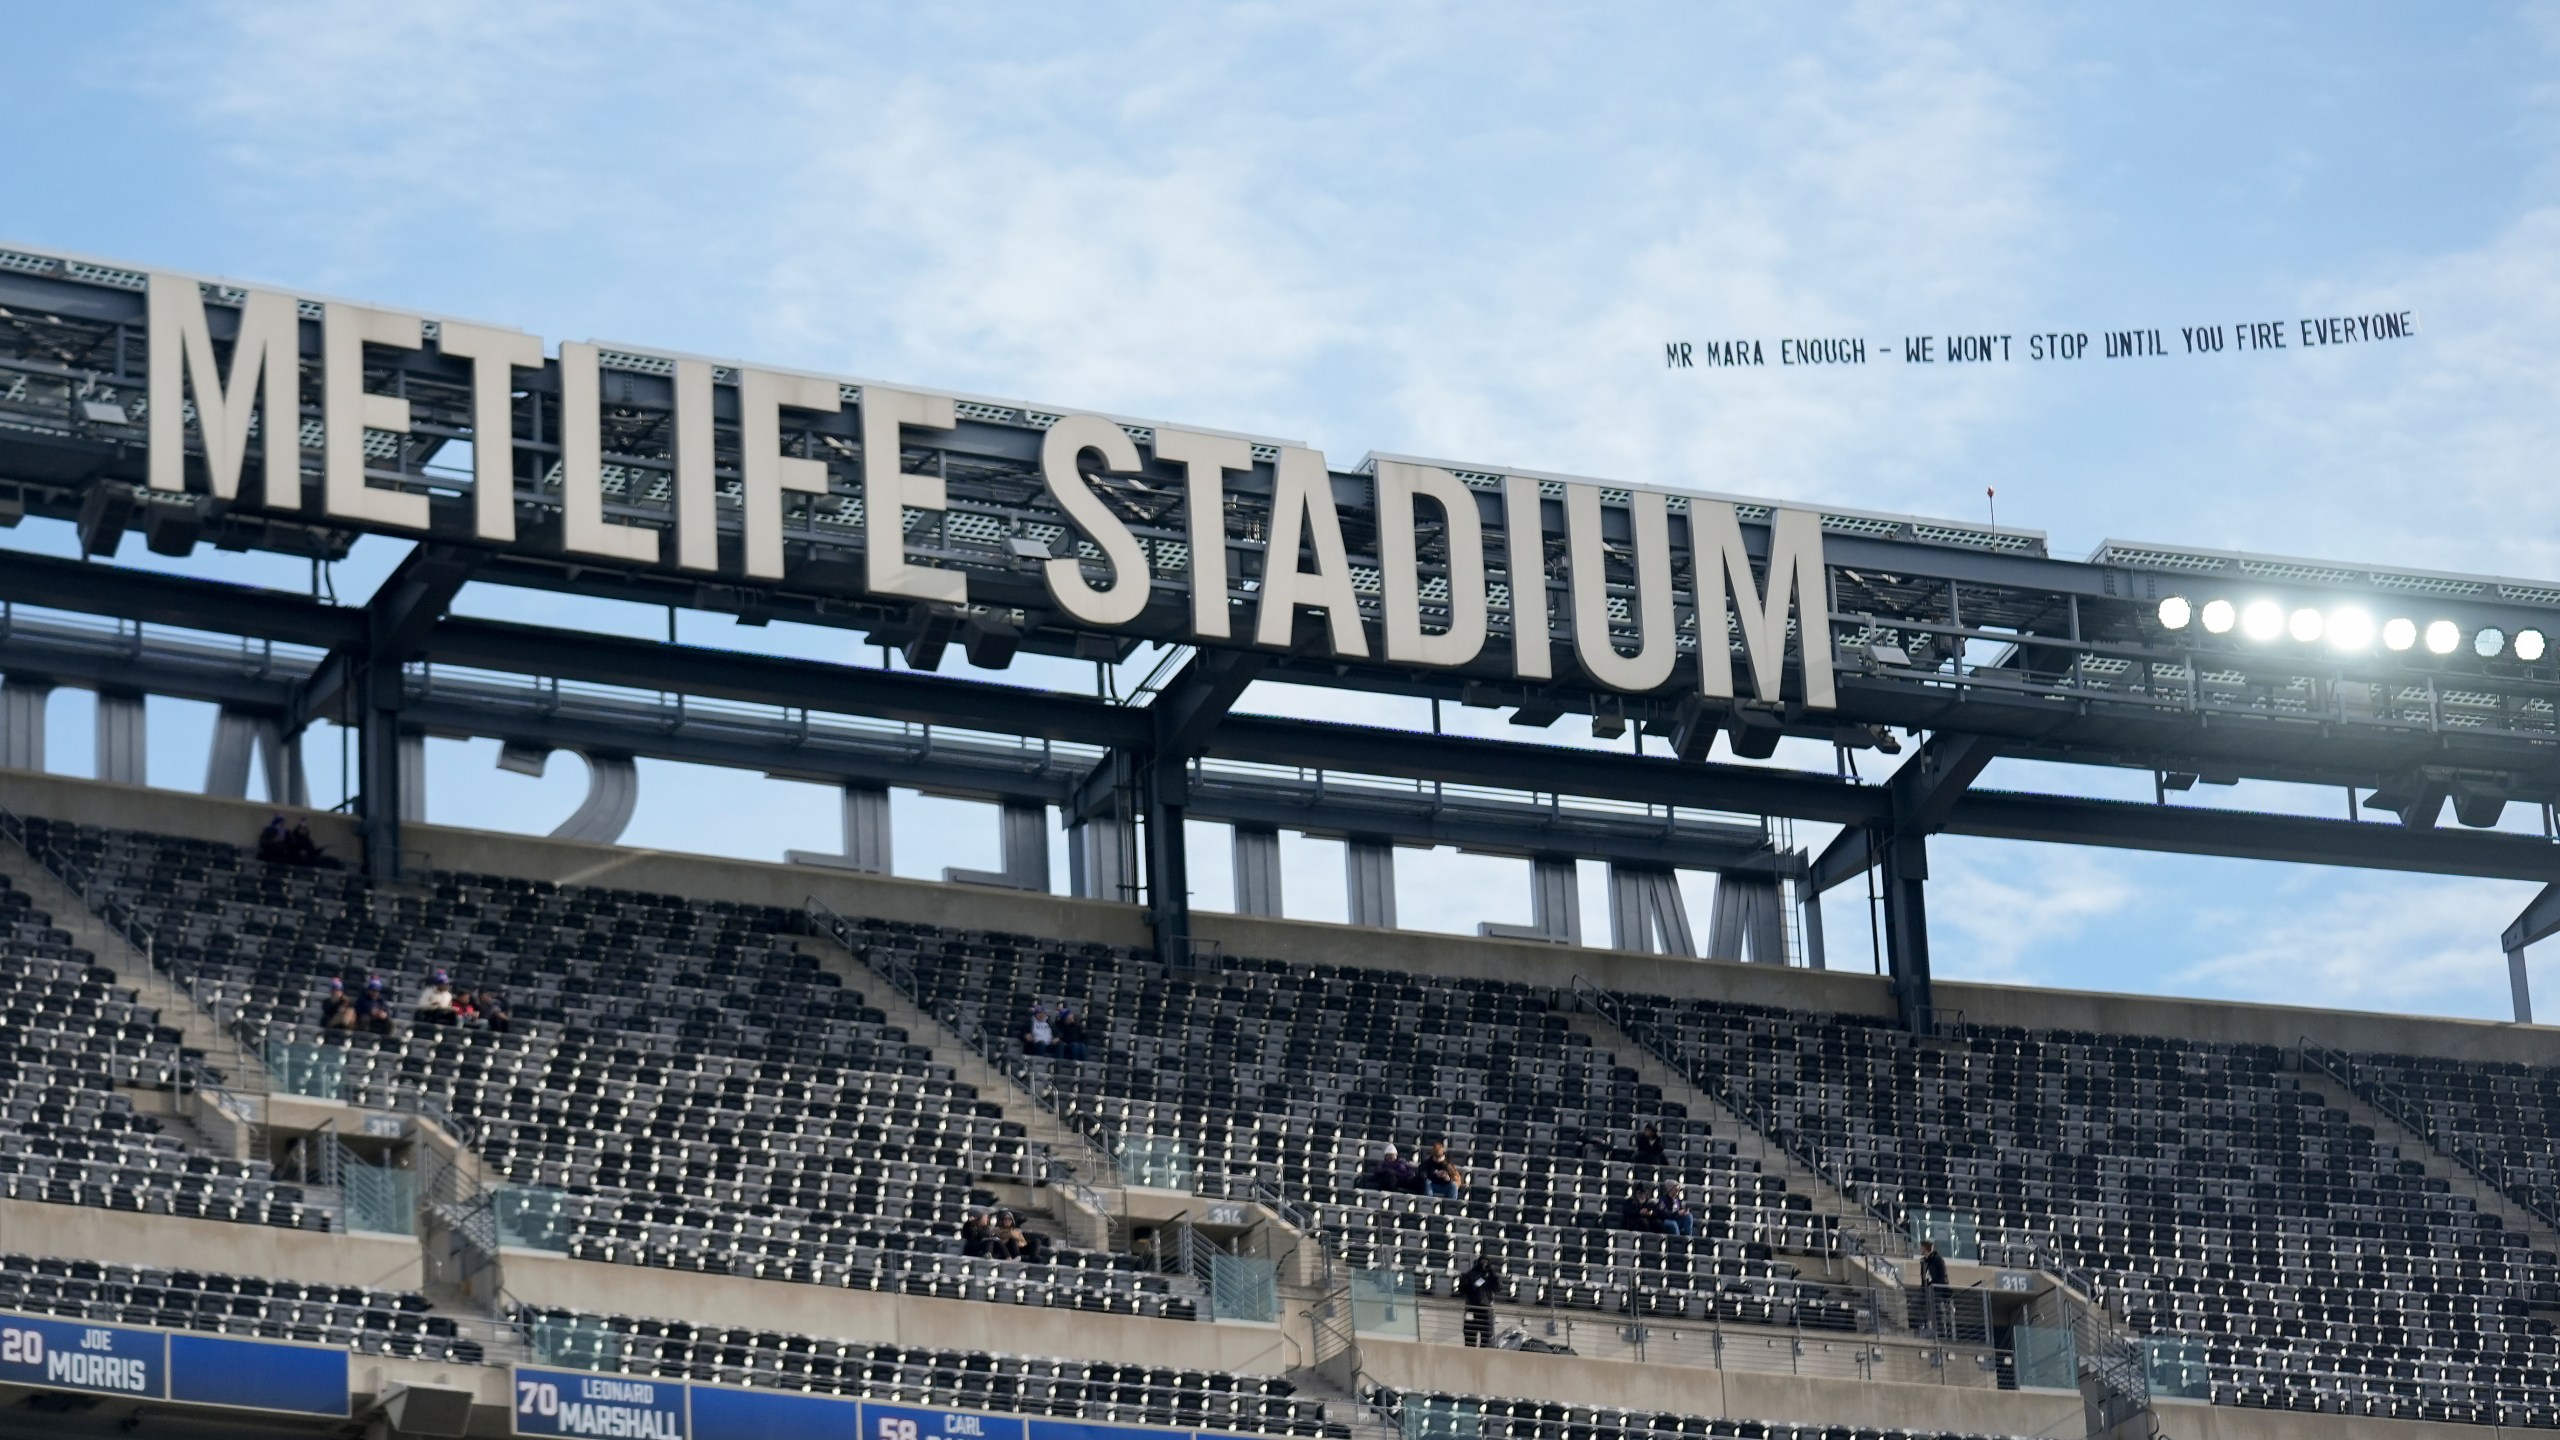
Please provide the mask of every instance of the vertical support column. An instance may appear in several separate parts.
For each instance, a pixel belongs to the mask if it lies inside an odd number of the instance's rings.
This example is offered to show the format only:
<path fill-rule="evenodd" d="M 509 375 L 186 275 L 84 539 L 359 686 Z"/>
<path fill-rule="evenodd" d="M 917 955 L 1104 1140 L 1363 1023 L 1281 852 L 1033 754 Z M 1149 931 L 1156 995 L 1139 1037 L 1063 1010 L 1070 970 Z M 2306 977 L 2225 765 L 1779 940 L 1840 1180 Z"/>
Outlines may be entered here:
<path fill-rule="evenodd" d="M 1181 756 L 1141 756 L 1136 767 L 1143 778 L 1149 915 L 1159 963 L 1185 967 L 1193 962 L 1185 816 L 1188 774 Z"/>
<path fill-rule="evenodd" d="M 1878 838 L 1888 965 L 1893 989 L 1905 1026 L 1916 1033 L 1927 1033 L 1935 1027 L 1924 891 L 1927 872 L 1925 841 L 1918 835 L 1886 835 Z"/>
<path fill-rule="evenodd" d="M 0 767 L 41 772 L 45 768 L 47 704 L 54 685 L 47 681 L 12 676 L 0 679 Z"/>
<path fill-rule="evenodd" d="M 139 692 L 101 689 L 97 692 L 95 712 L 95 775 L 98 780 L 139 786 L 147 783 L 146 698 Z"/>
<path fill-rule="evenodd" d="M 893 872 L 893 835 L 889 792 L 886 788 L 847 784 L 842 790 L 842 810 L 843 856 L 851 869 L 884 876 Z"/>
<path fill-rule="evenodd" d="M 1134 897 L 1135 887 L 1129 864 L 1129 824 L 1117 815 L 1102 815 L 1071 825 L 1069 833 L 1070 892 L 1077 897 L 1127 903 Z"/>
<path fill-rule="evenodd" d="M 1800 879 L 1797 883 L 1798 901 L 1802 918 L 1802 929 L 1807 968 L 1823 971 L 1827 966 L 1820 894 Z"/>
<path fill-rule="evenodd" d="M 1350 924 L 1390 929 L 1396 927 L 1396 911 L 1393 848 L 1389 843 L 1351 838 L 1346 844 L 1346 873 L 1349 919 Z"/>
<path fill-rule="evenodd" d="M 1049 887 L 1049 811 L 1047 805 L 1007 803 L 1001 807 L 1001 857 L 1005 879 L 1016 888 L 1046 893 Z"/>
<path fill-rule="evenodd" d="M 1278 830 L 1237 825 L 1233 831 L 1233 863 L 1235 908 L 1238 914 L 1277 918 L 1283 914 L 1283 893 Z"/>
<path fill-rule="evenodd" d="M 397 879 L 402 822 L 423 806 L 423 743 L 419 739 L 413 751 L 399 733 L 400 672 L 398 666 L 381 666 L 368 661 L 361 665 L 354 683 L 362 699 L 358 729 L 358 818 L 366 875 L 377 884 Z"/>
<path fill-rule="evenodd" d="M 2532 1024 L 2533 1020 L 2526 952 L 2522 946 L 2506 950 L 2515 1023 Z"/>
<path fill-rule="evenodd" d="M 1542 935 L 1568 945 L 1580 946 L 1582 939 L 1578 870 L 1576 862 L 1569 858 L 1536 857 L 1532 861 L 1531 878 L 1532 924 Z"/>

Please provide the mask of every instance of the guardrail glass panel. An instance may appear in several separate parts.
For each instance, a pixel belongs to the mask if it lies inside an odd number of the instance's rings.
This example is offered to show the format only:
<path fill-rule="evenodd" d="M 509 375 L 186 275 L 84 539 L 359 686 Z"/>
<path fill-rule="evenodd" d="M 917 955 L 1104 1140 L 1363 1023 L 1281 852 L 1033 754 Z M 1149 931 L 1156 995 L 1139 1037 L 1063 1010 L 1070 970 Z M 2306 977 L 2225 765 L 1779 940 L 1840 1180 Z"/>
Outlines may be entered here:
<path fill-rule="evenodd" d="M 1358 1270 L 1351 1273 L 1350 1290 L 1353 1327 L 1357 1333 L 1413 1340 L 1420 1339 L 1420 1314 L 1415 1302 L 1415 1280 L 1411 1274 L 1393 1270 Z"/>
<path fill-rule="evenodd" d="M 1123 1138 L 1115 1155 L 1121 1181 L 1125 1185 L 1190 1192 L 1196 1187 L 1197 1171 L 1187 1146 L 1177 1139 L 1137 1136 Z"/>
<path fill-rule="evenodd" d="M 543 1316 L 526 1322 L 524 1327 L 529 1351 L 537 1363 L 564 1368 L 604 1371 L 619 1368 L 620 1340 L 607 1323 L 599 1319 Z"/>
<path fill-rule="evenodd" d="M 1242 1320 L 1272 1323 L 1278 1319 L 1279 1311 L 1275 1265 L 1269 1261 L 1220 1254 L 1209 1256 L 1212 1316 L 1220 1320 Z"/>
<path fill-rule="evenodd" d="M 2078 1388 L 2078 1362 L 2076 1338 L 2069 1329 L 2021 1325 L 2013 1329 L 2013 1352 L 2018 1386 L 2022 1388 L 2073 1390 Z"/>
<path fill-rule="evenodd" d="M 399 1235 L 415 1235 L 417 1226 L 417 1176 L 415 1171 L 368 1163 L 348 1154 L 341 1161 L 341 1183 L 348 1229 Z"/>
<path fill-rule="evenodd" d="M 1481 1424 L 1480 1410 L 1476 1402 L 1407 1397 L 1401 1407 L 1401 1427 L 1404 1440 L 1478 1440 Z"/>
<path fill-rule="evenodd" d="M 2210 1381 L 2206 1367 L 2207 1344 L 2202 1338 L 2169 1336 L 2145 1339 L 2141 1342 L 2145 1367 L 2152 1395 L 2191 1399 L 2208 1399 L 2210 1394 Z"/>
<path fill-rule="evenodd" d="M 529 1186 L 502 1186 L 490 1192 L 491 1210 L 498 1245 L 561 1253 L 568 1252 L 575 1225 L 568 1213 L 568 1196 L 561 1191 Z"/>
<path fill-rule="evenodd" d="M 1949 1260 L 1978 1261 L 1980 1254 L 1977 1219 L 1972 1213 L 1941 1210 L 1915 1210 L 1909 1215 L 1910 1236 L 1915 1243 L 1934 1242 L 1940 1254 Z"/>
<path fill-rule="evenodd" d="M 346 1099 L 346 1055 L 343 1047 L 296 1042 L 270 1041 L 265 1047 L 264 1059 L 276 1089 L 283 1093 L 311 1098 L 339 1100 Z"/>

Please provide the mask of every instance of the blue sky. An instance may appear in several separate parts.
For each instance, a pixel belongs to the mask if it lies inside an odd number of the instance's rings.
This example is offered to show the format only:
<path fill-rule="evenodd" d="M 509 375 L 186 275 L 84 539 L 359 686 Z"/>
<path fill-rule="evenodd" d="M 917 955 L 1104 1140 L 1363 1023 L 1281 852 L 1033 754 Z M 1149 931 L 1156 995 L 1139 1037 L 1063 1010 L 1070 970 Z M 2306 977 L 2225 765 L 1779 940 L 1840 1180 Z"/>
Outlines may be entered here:
<path fill-rule="evenodd" d="M 2044 529 L 2067 556 L 2109 537 L 2560 578 L 2560 106 L 2560 9 L 2511 7 L 1432 6 L 569 7 L 511 4 L 19 8 L 0 65 L 18 122 L 0 238 L 521 325 L 550 339 L 611 339 L 1311 440 L 1343 465 L 1371 449 L 1970 518 L 1996 486 L 2002 522 Z M 2530 892 L 2514 886 L 1942 840 L 1932 901 L 1942 975 L 2499 1016 L 2507 1003 L 2495 935 Z M 1983 369 L 1665 372 L 1667 338 L 2170 328 L 2373 308 L 2417 310 L 2420 340 L 2353 350 Z M 763 856 L 834 844 L 830 796 L 651 765 L 629 839 Z M 540 782 L 491 770 L 492 746 L 436 745 L 432 817 L 542 831 L 576 804 L 581 769 L 564 759 Z M 1400 863 L 1406 921 L 1454 930 L 1527 912 L 1519 866 L 1412 854 Z M 899 870 L 993 863 L 993 818 L 974 806 L 901 798 Z M 659 634 L 664 618 L 480 588 L 466 609 Z M 207 717 L 170 704 L 153 712 L 154 783 L 199 784 Z M 851 657 L 849 636 L 686 618 L 686 639 Z M 1339 853 L 1309 842 L 1289 852 L 1292 913 L 1340 915 Z M 1258 691 L 1251 704 L 1416 723 L 1412 706 Z M 1828 911 L 1835 964 L 1864 963 L 1864 895 L 1844 889 Z M 54 767 L 85 774 L 86 696 L 56 697 Z M 2200 799 L 2336 813 L 2341 798 L 2252 787 Z M 207 556 L 187 568 L 300 586 L 299 566 Z M 1225 903 L 1222 834 L 1194 836 L 1202 903 Z M 370 541 L 336 579 L 358 595 L 398 551 Z M 2148 787 L 2004 765 L 1986 783 Z M 60 528 L 28 523 L 5 543 L 60 550 Z M 324 799 L 334 793 L 334 740 L 313 751 Z"/>

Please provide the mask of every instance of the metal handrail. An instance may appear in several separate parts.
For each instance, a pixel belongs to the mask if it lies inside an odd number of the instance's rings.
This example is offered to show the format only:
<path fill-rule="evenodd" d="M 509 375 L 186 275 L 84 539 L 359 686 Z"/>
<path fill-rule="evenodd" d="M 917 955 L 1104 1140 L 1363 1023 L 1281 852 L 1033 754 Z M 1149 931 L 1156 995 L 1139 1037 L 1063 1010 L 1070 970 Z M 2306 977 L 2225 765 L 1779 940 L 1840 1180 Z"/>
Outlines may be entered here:
<path fill-rule="evenodd" d="M 1877 1207 L 1859 1198 L 1854 1189 L 1808 1150 L 1796 1145 L 1770 1114 L 1720 1076 L 1712 1084 L 1695 1075 L 1686 1064 L 1658 1048 L 1625 1018 L 1623 999 L 1577 972 L 1571 977 L 1570 994 L 1579 1001 L 1586 1001 L 1618 1031 L 1671 1073 L 1681 1077 L 1728 1108 L 1765 1143 L 1776 1148 L 1858 1208 L 1852 1212 L 1817 1210 L 1810 1213 L 1864 1225 L 1868 1231 L 1858 1241 L 1868 1253 L 1902 1256 L 1913 1249 L 1893 1220 Z"/>
<path fill-rule="evenodd" d="M 2362 1076 L 2355 1057 L 2302 1035 L 2299 1040 L 2299 1054 L 2307 1066 L 2315 1066 L 2460 1166 L 2474 1181 L 2495 1192 L 2547 1226 L 2560 1230 L 2560 1219 L 2524 1195 L 2509 1181 L 2507 1165 L 2476 1149 L 2436 1121 L 2431 1109 L 2380 1078 Z"/>
<path fill-rule="evenodd" d="M 1033 1104 L 1070 1133 L 1084 1137 L 1100 1156 L 1107 1157 L 1097 1117 L 1083 1121 L 1062 1111 L 1055 1103 L 1056 1089 L 1053 1079 L 1044 1096 L 1037 1065 L 1014 1050 L 1009 1039 L 995 1035 L 982 1023 L 965 1027 L 957 1014 L 938 1015 L 924 995 L 911 959 L 894 951 L 886 952 L 861 940 L 854 926 L 815 894 L 804 896 L 804 916 L 823 934 L 889 984 L 912 1007 L 971 1047 L 989 1067 L 1018 1086 Z M 1068 1164 L 1052 1155 L 1053 1168 Z"/>

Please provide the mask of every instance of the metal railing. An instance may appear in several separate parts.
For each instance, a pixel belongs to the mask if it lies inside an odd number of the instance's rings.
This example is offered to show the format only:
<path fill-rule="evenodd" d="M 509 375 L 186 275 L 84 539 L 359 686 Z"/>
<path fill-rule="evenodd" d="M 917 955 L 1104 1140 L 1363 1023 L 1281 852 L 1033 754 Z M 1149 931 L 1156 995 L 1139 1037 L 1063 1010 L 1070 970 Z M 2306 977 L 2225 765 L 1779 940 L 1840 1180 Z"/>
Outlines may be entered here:
<path fill-rule="evenodd" d="M 1095 1122 L 1078 1120 L 1058 1107 L 1053 1063 L 1021 1054 L 1018 1042 L 954 1013 L 939 1013 L 925 996 L 913 957 L 892 948 L 871 945 L 853 924 L 815 895 L 804 896 L 804 914 L 814 930 L 828 938 L 889 984 L 910 1006 L 970 1047 L 989 1068 L 1013 1083 L 1062 1129 L 1085 1138 L 1095 1151 L 1095 1158 L 1108 1158 L 1108 1149 Z M 1051 1153 L 1046 1178 L 1053 1182 L 1073 1166 Z"/>
<path fill-rule="evenodd" d="M 1577 1003 L 1587 1006 L 1664 1068 L 1725 1107 L 1750 1131 L 1761 1152 L 1755 1157 L 1765 1165 L 1771 1148 L 1784 1155 L 1795 1165 L 1826 1184 L 1855 1209 L 1822 1206 L 1817 1196 L 1803 1197 L 1816 1208 L 1807 1213 L 1834 1221 L 1835 1245 L 1823 1247 L 1826 1253 L 1839 1253 L 1844 1234 L 1848 1253 L 1893 1257 L 1911 1255 L 1917 1249 L 1884 1211 L 1859 1199 L 1852 1187 L 1811 1151 L 1798 1145 L 1764 1108 L 1720 1076 L 1712 1082 L 1695 1074 L 1685 1063 L 1656 1046 L 1627 1012 L 1624 999 L 1578 973 L 1571 977 L 1570 992 Z"/>
<path fill-rule="evenodd" d="M 1796 1304 L 1760 1302 L 1746 1318 L 1730 1296 L 1673 1296 L 1628 1285 L 1600 1309 L 1571 1308 L 1535 1300 L 1504 1300 L 1493 1305 L 1490 1331 L 1470 1332 L 1467 1307 L 1454 1299 L 1420 1296 L 1379 1335 L 1439 1345 L 1487 1345 L 1499 1349 L 1675 1366 L 1991 1389 L 1998 1387 L 2001 1354 L 1986 1293 L 1977 1289 L 1941 1291 L 1936 1297 L 1884 1287 L 1800 1287 L 1817 1293 Z"/>
<path fill-rule="evenodd" d="M 2317 1068 L 2348 1088 L 2351 1092 L 2419 1137 L 2426 1144 L 2453 1161 L 2474 1180 L 2549 1227 L 2560 1230 L 2560 1218 L 2527 1196 L 2522 1186 L 2510 1180 L 2506 1164 L 2469 1144 L 2462 1136 L 2436 1122 L 2432 1108 L 2384 1080 L 2364 1074 L 2354 1057 L 2304 1036 L 2299 1038 L 2299 1052 L 2304 1069 Z"/>

